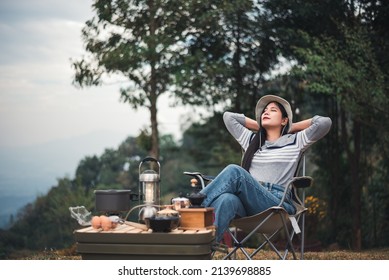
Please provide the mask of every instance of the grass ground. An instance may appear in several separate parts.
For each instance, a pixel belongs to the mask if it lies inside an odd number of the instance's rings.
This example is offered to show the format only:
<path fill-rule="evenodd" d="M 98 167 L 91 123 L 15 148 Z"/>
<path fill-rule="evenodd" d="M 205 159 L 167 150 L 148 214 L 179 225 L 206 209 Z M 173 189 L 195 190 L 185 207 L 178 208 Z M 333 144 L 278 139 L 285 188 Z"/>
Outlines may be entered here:
<path fill-rule="evenodd" d="M 306 252 L 304 256 L 304 260 L 389 260 L 389 248 L 382 248 L 380 249 L 369 250 L 365 250 L 358 252 L 351 251 L 345 250 L 329 251 L 313 252 Z M 15 259 L 40 260 L 81 260 L 81 256 L 76 252 L 76 246 L 70 247 L 72 248 L 61 250 L 52 250 L 33 254 L 14 256 Z M 260 252 L 256 255 L 254 259 L 263 260 L 276 260 L 278 257 L 271 251 L 265 250 Z M 223 258 L 222 254 L 217 252 L 213 258 L 217 260 Z M 239 253 L 237 255 L 237 259 L 244 259 L 243 254 Z M 292 259 L 290 254 L 288 259 Z M 248 249 L 249 252 L 253 250 Z"/>
<path fill-rule="evenodd" d="M 389 248 L 382 248 L 384 249 L 369 250 L 357 252 L 343 250 L 335 251 L 309 252 L 305 252 L 304 257 L 305 260 L 389 260 Z M 260 260 L 275 260 L 279 257 L 273 252 L 269 250 L 265 250 L 258 253 L 254 258 Z M 243 253 L 237 253 L 237 259 L 244 259 Z M 215 254 L 215 259 L 221 259 L 223 254 Z M 288 259 L 292 259 L 292 255 L 289 254 Z M 297 255 L 298 259 L 300 256 L 298 253 Z M 252 251 L 251 249 L 247 251 Z"/>

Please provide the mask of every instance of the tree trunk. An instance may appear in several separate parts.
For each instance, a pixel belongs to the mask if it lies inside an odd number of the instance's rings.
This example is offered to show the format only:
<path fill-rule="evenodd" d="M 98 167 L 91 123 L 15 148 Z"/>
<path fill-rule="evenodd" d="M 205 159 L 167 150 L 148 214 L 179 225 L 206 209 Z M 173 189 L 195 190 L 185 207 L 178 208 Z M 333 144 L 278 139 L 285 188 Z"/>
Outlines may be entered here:
<path fill-rule="evenodd" d="M 353 214 L 353 249 L 359 251 L 361 250 L 361 246 L 362 242 L 361 237 L 361 192 L 362 184 L 360 178 L 360 167 L 361 133 L 361 127 L 359 121 L 354 121 L 353 127 L 354 133 L 354 151 L 352 160 L 351 164 L 352 192 Z"/>
<path fill-rule="evenodd" d="M 235 34 L 234 32 L 236 50 L 233 56 L 233 68 L 235 81 L 236 93 L 236 97 L 234 103 L 234 108 L 235 112 L 241 112 L 243 111 L 241 99 L 243 98 L 247 98 L 248 97 L 244 96 L 243 84 L 242 71 L 240 63 L 241 59 L 241 49 L 240 36 L 241 36 L 239 28 L 239 23 L 238 25 L 238 29 Z"/>
<path fill-rule="evenodd" d="M 151 156 L 158 160 L 159 158 L 159 135 L 157 117 L 157 98 L 156 94 L 151 94 L 151 98 L 150 99 L 151 103 L 150 110 L 151 132 L 151 139 L 152 143 L 151 147 L 150 156 Z"/>
<path fill-rule="evenodd" d="M 150 77 L 150 91 L 149 95 L 150 107 L 151 137 L 151 141 L 152 145 L 151 146 L 150 156 L 154 157 L 155 159 L 159 160 L 159 136 L 157 116 L 157 101 L 158 97 L 157 86 L 157 82 L 156 65 L 155 56 L 151 56 L 150 61 L 151 72 Z M 156 44 L 153 37 L 155 36 L 156 26 L 155 17 L 151 16 L 149 25 L 150 29 L 150 37 L 153 39 L 149 41 L 149 45 L 148 46 L 152 53 L 156 53 Z M 156 9 L 154 6 L 154 1 L 148 1 L 148 5 L 152 15 L 155 15 Z"/>
<path fill-rule="evenodd" d="M 331 108 L 332 116 L 334 116 L 333 127 L 332 126 L 333 133 L 329 134 L 332 138 L 330 141 L 331 145 L 330 156 L 328 163 L 330 170 L 329 174 L 330 178 L 328 183 L 330 190 L 328 198 L 330 205 L 329 210 L 331 218 L 330 220 L 331 226 L 330 232 L 332 240 L 336 240 L 336 235 L 339 218 L 339 210 L 343 204 L 339 201 L 338 197 L 331 194 L 335 194 L 339 191 L 339 187 L 341 184 L 343 175 L 341 171 L 341 166 L 340 162 L 342 157 L 340 156 L 344 148 L 338 144 L 342 142 L 340 141 L 339 136 L 342 137 L 344 132 L 343 130 L 343 126 L 345 122 L 345 117 L 344 110 L 339 106 L 337 101 L 334 98 L 332 101 Z"/>

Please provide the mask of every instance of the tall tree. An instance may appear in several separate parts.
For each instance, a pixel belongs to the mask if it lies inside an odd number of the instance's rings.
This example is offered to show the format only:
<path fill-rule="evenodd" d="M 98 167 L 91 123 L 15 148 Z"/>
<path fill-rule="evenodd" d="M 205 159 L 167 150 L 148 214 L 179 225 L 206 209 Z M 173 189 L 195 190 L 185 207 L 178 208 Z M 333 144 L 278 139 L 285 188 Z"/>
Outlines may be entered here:
<path fill-rule="evenodd" d="M 101 85 L 109 77 L 124 77 L 130 86 L 120 89 L 121 99 L 129 104 L 135 109 L 141 106 L 146 106 L 150 112 L 151 134 L 152 142 L 150 155 L 159 159 L 159 135 L 157 115 L 157 101 L 160 96 L 168 92 L 172 82 L 172 74 L 175 70 L 175 58 L 182 52 L 183 38 L 183 32 L 187 26 L 186 22 L 188 17 L 185 6 L 185 1 L 143 0 L 95 0 L 92 9 L 96 14 L 92 19 L 87 21 L 82 33 L 82 37 L 88 56 L 71 63 L 75 70 L 74 84 L 80 87 Z"/>
<path fill-rule="evenodd" d="M 180 57 L 182 66 L 177 74 L 177 87 L 176 94 L 192 104 L 221 105 L 233 107 L 233 111 L 254 113 L 253 106 L 260 95 L 261 88 L 266 76 L 277 61 L 277 55 L 274 41 L 269 30 L 264 30 L 262 22 L 267 20 L 253 0 L 221 1 L 191 1 L 190 8 L 193 17 L 190 23 L 190 31 L 187 35 L 188 52 Z"/>

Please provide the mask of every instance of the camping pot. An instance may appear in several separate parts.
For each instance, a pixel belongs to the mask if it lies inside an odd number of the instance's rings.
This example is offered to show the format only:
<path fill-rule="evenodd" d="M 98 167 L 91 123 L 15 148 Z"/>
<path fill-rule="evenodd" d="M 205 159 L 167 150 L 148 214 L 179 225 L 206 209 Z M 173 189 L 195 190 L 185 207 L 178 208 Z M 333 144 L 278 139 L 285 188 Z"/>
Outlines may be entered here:
<path fill-rule="evenodd" d="M 97 211 L 113 213 L 119 212 L 126 211 L 130 210 L 130 194 L 131 190 L 121 190 L 112 189 L 108 190 L 94 190 L 95 196 L 95 207 Z"/>

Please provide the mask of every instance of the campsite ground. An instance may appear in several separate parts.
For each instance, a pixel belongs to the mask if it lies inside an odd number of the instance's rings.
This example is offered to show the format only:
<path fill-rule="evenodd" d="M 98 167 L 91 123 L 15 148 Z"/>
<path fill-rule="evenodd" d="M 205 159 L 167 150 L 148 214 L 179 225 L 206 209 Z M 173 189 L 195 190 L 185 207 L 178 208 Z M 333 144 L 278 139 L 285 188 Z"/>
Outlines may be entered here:
<path fill-rule="evenodd" d="M 306 252 L 304 256 L 304 260 L 389 260 L 389 248 L 378 248 L 380 249 L 364 250 L 358 252 L 347 250 L 324 251 L 316 252 Z M 81 256 L 76 252 L 76 246 L 70 247 L 72 248 L 61 250 L 51 250 L 43 252 L 32 254 L 25 253 L 19 252 L 19 255 L 13 257 L 16 259 L 39 260 L 81 260 Z M 257 254 L 254 259 L 267 260 L 274 260 L 278 258 L 272 251 L 266 251 L 262 251 Z M 223 255 L 220 253 L 216 253 L 213 259 L 222 259 Z M 237 259 L 243 259 L 243 255 L 240 253 L 237 254 Z"/>

